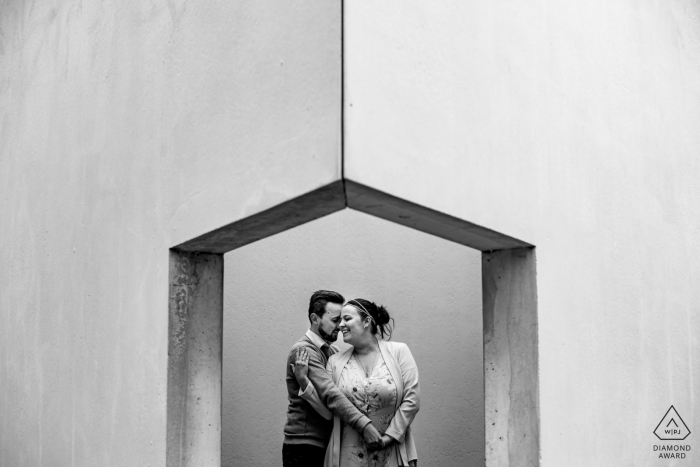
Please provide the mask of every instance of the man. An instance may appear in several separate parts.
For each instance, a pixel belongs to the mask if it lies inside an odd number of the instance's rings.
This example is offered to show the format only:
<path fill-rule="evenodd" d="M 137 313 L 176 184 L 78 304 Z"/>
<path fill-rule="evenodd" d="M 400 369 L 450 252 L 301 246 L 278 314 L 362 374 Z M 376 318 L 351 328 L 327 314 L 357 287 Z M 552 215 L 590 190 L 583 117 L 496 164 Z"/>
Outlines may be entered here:
<path fill-rule="evenodd" d="M 308 355 L 308 377 L 325 405 L 346 423 L 362 434 L 366 442 L 376 444 L 381 443 L 381 435 L 371 423 L 370 419 L 358 410 L 342 393 L 333 382 L 325 368 L 329 357 L 338 350 L 331 344 L 338 338 L 340 315 L 344 301 L 342 295 L 331 291 L 319 290 L 311 296 L 308 312 L 310 327 L 306 333 L 290 350 L 286 367 L 286 380 L 289 403 L 284 431 L 285 437 L 283 447 L 283 467 L 323 467 L 325 452 L 333 427 L 333 421 L 325 419 L 305 400 L 299 396 L 300 388 L 293 371 L 297 350 L 305 348 Z"/>

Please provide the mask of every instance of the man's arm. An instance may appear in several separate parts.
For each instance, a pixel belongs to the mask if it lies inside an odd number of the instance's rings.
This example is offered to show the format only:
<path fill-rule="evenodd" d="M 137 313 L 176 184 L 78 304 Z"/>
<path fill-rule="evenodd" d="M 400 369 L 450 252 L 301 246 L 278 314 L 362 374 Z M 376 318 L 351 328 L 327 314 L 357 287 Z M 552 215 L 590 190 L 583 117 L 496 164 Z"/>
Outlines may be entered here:
<path fill-rule="evenodd" d="M 339 389 L 333 381 L 323 364 L 319 349 L 307 347 L 309 358 L 308 366 L 309 370 L 308 376 L 324 405 L 334 413 L 339 416 L 341 420 L 355 429 L 358 433 L 362 433 L 367 424 L 371 423 L 370 419 L 352 404 Z"/>
<path fill-rule="evenodd" d="M 299 396 L 306 400 L 310 403 L 315 410 L 325 418 L 329 419 L 332 418 L 332 414 L 321 400 L 308 376 L 309 368 L 309 349 L 301 347 L 296 350 L 295 362 L 291 365 L 293 374 L 300 385 Z M 383 448 L 382 437 L 371 422 L 364 424 L 363 430 L 358 432 L 362 433 L 367 448 L 371 451 Z M 337 388 L 333 381 L 330 373 L 327 369 L 325 375 L 331 380 L 332 387 Z M 358 427 L 362 426 L 362 419 L 354 425 Z M 320 356 L 318 356 L 319 364 L 321 363 Z M 347 400 L 342 393 L 343 399 Z M 354 409 L 356 407 L 351 404 Z"/>
<path fill-rule="evenodd" d="M 324 405 L 314 387 L 308 377 L 308 364 L 309 358 L 308 351 L 301 346 L 296 353 L 295 363 L 289 364 L 300 387 L 298 396 L 305 400 L 325 419 L 330 420 L 333 418 L 333 413 Z"/>

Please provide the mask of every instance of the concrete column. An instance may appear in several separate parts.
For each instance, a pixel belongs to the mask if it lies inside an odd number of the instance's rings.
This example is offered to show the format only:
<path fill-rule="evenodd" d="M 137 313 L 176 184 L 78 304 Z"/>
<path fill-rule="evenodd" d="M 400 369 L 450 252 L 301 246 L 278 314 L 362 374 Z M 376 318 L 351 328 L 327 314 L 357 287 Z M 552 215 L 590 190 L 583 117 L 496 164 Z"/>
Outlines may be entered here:
<path fill-rule="evenodd" d="M 171 251 L 170 260 L 169 338 L 167 428 L 167 467 L 219 467 L 221 463 L 221 384 L 223 309 L 223 255 L 187 253 Z"/>
<path fill-rule="evenodd" d="M 538 350 L 537 307 L 535 250 L 530 247 L 482 253 L 484 352 L 485 418 L 485 445 L 486 467 L 531 467 L 540 465 L 539 438 Z"/>

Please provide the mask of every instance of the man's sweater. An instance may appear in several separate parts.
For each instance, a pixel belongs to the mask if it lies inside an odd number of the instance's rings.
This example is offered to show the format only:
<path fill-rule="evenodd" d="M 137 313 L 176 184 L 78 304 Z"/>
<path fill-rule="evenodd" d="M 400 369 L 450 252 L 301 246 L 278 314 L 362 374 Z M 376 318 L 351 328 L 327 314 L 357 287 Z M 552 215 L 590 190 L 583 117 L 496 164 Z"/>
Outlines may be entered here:
<path fill-rule="evenodd" d="M 327 359 L 321 350 L 305 335 L 291 349 L 287 360 L 286 371 L 286 381 L 289 403 L 287 413 L 287 421 L 284 428 L 284 444 L 308 444 L 326 448 L 333 428 L 333 421 L 325 419 L 315 411 L 310 404 L 299 396 L 300 387 L 290 365 L 295 363 L 297 350 L 301 348 L 306 348 L 309 356 L 309 372 L 308 376 L 322 401 L 331 411 L 339 416 L 342 421 L 351 426 L 359 433 L 363 433 L 364 428 L 371 420 L 362 413 L 345 397 L 332 380 L 326 369 Z M 335 348 L 331 347 L 331 354 L 335 352 Z"/>

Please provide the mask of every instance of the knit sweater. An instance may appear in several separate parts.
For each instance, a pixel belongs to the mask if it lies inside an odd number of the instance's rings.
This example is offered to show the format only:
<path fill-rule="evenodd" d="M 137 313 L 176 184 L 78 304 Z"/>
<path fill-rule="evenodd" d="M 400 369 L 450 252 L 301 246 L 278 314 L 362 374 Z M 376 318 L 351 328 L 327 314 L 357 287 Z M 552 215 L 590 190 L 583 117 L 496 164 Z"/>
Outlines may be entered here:
<path fill-rule="evenodd" d="M 337 387 L 326 369 L 327 360 L 323 352 L 307 337 L 305 336 L 293 345 L 289 353 L 286 366 L 286 380 L 288 400 L 287 421 L 284 428 L 284 444 L 308 444 L 326 448 L 333 428 L 333 421 L 324 419 L 306 400 L 299 396 L 300 386 L 297 381 L 290 365 L 295 362 L 297 349 L 306 348 L 309 356 L 309 371 L 308 376 L 319 396 L 325 405 L 344 422 L 353 427 L 358 433 L 362 433 L 366 425 L 370 423 L 370 419 L 356 408 L 342 393 Z M 335 348 L 331 346 L 331 353 L 336 352 Z"/>

